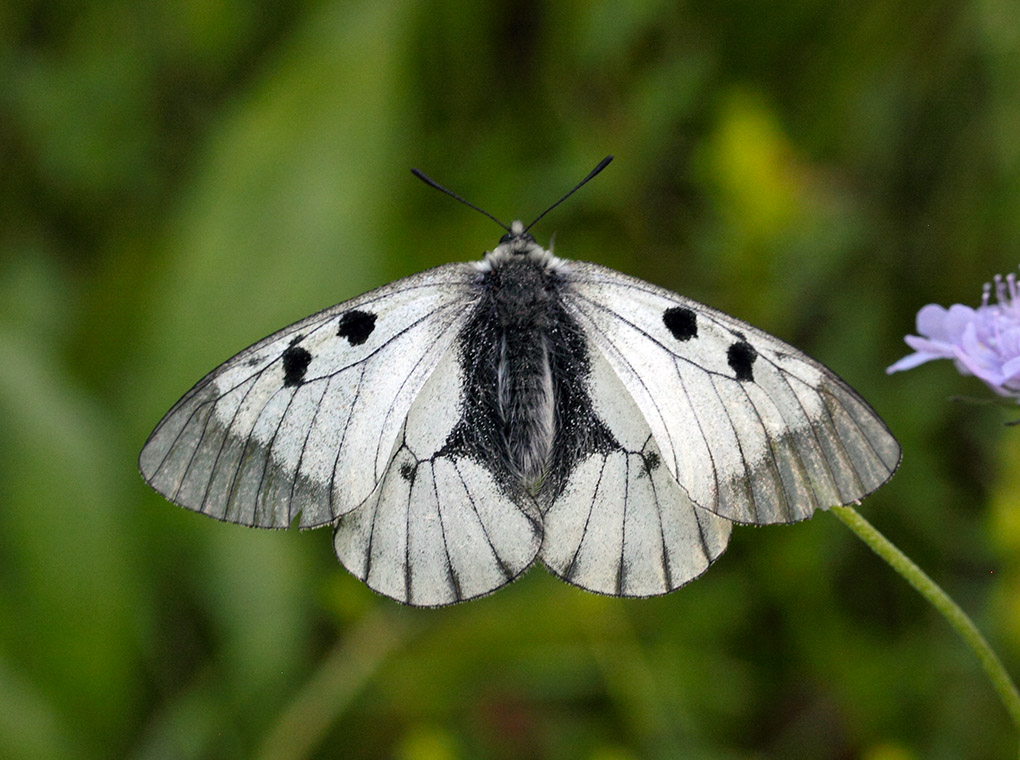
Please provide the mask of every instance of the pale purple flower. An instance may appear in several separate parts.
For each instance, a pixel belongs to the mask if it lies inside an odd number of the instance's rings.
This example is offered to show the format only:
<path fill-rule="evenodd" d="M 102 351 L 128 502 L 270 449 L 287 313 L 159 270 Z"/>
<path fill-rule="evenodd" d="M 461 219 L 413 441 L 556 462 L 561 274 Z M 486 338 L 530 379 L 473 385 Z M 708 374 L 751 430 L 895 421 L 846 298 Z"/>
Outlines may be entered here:
<path fill-rule="evenodd" d="M 903 358 L 889 367 L 887 373 L 910 369 L 931 360 L 944 358 L 953 359 L 959 372 L 976 376 L 998 394 L 1020 399 L 1020 291 L 1015 273 L 1004 277 L 996 275 L 993 283 L 985 284 L 981 307 L 974 309 L 957 303 L 947 308 L 934 304 L 925 305 L 917 314 L 917 336 L 907 335 L 904 341 L 916 352 Z M 990 303 L 993 286 L 997 302 Z"/>

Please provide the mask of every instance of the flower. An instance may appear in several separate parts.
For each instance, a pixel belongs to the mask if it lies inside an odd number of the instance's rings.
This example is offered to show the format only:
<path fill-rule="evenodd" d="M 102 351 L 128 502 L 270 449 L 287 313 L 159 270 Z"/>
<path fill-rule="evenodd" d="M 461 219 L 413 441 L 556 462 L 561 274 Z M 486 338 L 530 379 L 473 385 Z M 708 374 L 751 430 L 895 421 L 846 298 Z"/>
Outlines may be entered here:
<path fill-rule="evenodd" d="M 917 335 L 907 335 L 904 341 L 916 352 L 901 359 L 886 369 L 887 373 L 910 369 L 933 359 L 952 358 L 961 374 L 976 376 L 997 394 L 1020 399 L 1020 291 L 1015 273 L 1004 277 L 996 275 L 993 282 L 985 285 L 981 305 L 976 309 L 956 303 L 947 309 L 935 304 L 925 305 L 917 314 Z M 990 303 L 993 286 L 997 302 Z"/>

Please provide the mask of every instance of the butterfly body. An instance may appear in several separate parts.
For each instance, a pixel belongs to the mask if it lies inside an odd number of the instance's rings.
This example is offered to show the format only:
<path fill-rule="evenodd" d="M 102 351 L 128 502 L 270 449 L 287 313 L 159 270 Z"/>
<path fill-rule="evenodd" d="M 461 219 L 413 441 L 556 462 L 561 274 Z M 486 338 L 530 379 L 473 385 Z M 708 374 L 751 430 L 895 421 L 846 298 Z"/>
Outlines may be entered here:
<path fill-rule="evenodd" d="M 601 593 L 640 597 L 668 592 L 700 575 L 724 551 L 733 522 L 761 524 L 801 520 L 817 509 L 858 501 L 887 480 L 899 463 L 899 446 L 873 410 L 835 374 L 787 344 L 728 315 L 604 267 L 555 257 L 516 223 L 481 262 L 450 264 L 409 277 L 317 314 L 262 340 L 209 374 L 176 404 L 152 433 L 139 458 L 142 473 L 152 486 L 178 504 L 224 520 L 264 527 L 334 525 L 334 547 L 341 563 L 375 590 L 408 604 L 441 605 L 490 593 L 539 561 L 568 582 Z"/>
<path fill-rule="evenodd" d="M 552 270 L 550 257 L 543 256 L 541 250 L 506 253 L 497 248 L 479 267 L 478 302 L 458 343 L 463 365 L 471 370 L 468 379 L 470 391 L 465 399 L 469 415 L 492 414 L 491 424 L 479 427 L 480 431 L 490 429 L 499 433 L 489 443 L 492 451 L 500 453 L 492 461 L 493 466 L 501 466 L 527 489 L 532 490 L 541 482 L 554 443 L 556 424 L 556 389 L 550 354 L 558 352 L 552 342 L 559 278 Z"/>
<path fill-rule="evenodd" d="M 501 479 L 546 502 L 570 467 L 563 454 L 582 455 L 597 439 L 611 445 L 611 436 L 605 430 L 591 430 L 599 424 L 591 409 L 585 385 L 589 363 L 588 349 L 578 324 L 562 307 L 570 288 L 569 265 L 542 248 L 515 221 L 508 236 L 476 266 L 475 296 L 467 322 L 458 339 L 460 365 L 464 368 L 466 388 L 463 404 L 463 432 L 455 431 L 464 441 L 473 440 L 475 454 L 485 460 L 488 468 L 501 473 Z"/>

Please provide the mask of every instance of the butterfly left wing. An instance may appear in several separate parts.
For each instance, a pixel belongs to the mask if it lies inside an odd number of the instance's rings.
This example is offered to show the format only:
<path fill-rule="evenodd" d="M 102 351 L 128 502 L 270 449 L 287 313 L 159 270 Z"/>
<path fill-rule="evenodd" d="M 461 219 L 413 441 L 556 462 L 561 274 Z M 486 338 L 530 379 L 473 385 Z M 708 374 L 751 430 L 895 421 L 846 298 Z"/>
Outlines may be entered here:
<path fill-rule="evenodd" d="M 856 502 L 882 485 L 894 473 L 900 458 L 900 447 L 880 418 L 858 394 L 830 370 L 779 339 L 727 315 L 650 284 L 597 265 L 571 261 L 564 299 L 566 308 L 607 361 L 639 409 L 662 453 L 665 466 L 695 504 L 736 522 L 761 524 L 790 522 L 809 517 L 816 509 Z"/>
<path fill-rule="evenodd" d="M 329 523 L 364 502 L 377 486 L 413 400 L 455 340 L 474 296 L 470 287 L 475 268 L 465 264 L 448 264 L 395 282 L 301 320 L 249 347 L 201 379 L 163 418 L 148 439 L 139 458 L 140 471 L 152 487 L 177 504 L 226 521 L 261 527 L 286 528 L 300 512 L 300 527 L 307 528 Z"/>
<path fill-rule="evenodd" d="M 492 592 L 522 574 L 534 561 L 542 541 L 541 517 L 529 495 L 496 473 L 485 459 L 457 445 L 455 431 L 463 422 L 464 396 L 468 391 L 456 349 L 447 352 L 412 405 L 378 488 L 364 505 L 340 518 L 335 529 L 334 547 L 340 563 L 374 590 L 399 601 L 416 606 L 439 606 L 473 598 Z"/>

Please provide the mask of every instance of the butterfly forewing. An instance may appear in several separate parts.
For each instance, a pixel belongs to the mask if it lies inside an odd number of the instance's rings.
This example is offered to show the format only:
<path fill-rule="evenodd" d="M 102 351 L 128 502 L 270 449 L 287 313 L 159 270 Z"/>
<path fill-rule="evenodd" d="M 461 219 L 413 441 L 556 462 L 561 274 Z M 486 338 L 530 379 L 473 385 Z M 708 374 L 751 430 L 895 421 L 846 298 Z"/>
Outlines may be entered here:
<path fill-rule="evenodd" d="M 695 503 L 733 521 L 759 524 L 788 522 L 808 517 L 815 509 L 852 503 L 871 493 L 891 476 L 901 456 L 898 444 L 875 412 L 834 373 L 780 340 L 727 315 L 654 286 L 597 265 L 571 261 L 571 287 L 565 297 L 567 307 L 622 381 L 661 447 L 666 466 Z"/>
<path fill-rule="evenodd" d="M 471 294 L 468 284 L 473 273 L 469 265 L 451 264 L 401 280 L 298 322 L 248 348 L 209 374 L 176 404 L 154 430 L 141 453 L 139 463 L 144 477 L 157 491 L 178 504 L 224 520 L 262 527 L 287 527 L 300 512 L 302 528 L 329 523 L 366 500 L 378 484 L 410 408 L 437 363 L 457 337 Z"/>

